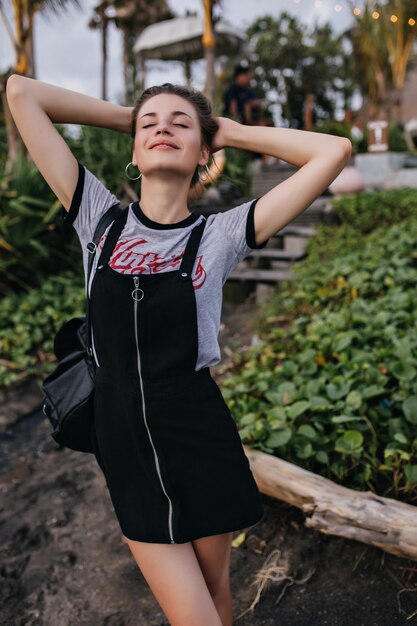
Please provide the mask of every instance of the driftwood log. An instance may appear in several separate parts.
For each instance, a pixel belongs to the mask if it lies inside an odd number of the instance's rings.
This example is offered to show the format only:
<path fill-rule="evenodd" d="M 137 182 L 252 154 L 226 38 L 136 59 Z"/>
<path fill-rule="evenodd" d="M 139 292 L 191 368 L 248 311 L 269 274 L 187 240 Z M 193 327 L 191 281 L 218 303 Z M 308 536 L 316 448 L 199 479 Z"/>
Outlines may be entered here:
<path fill-rule="evenodd" d="M 369 491 L 365 492 L 352 490 L 274 456 L 243 446 L 259 489 L 263 493 L 288 503 L 301 509 L 306 515 L 305 525 L 326 534 L 335 535 L 373 545 L 395 555 L 411 559 L 417 560 L 417 507 L 403 503 L 394 499 L 380 497 Z"/>

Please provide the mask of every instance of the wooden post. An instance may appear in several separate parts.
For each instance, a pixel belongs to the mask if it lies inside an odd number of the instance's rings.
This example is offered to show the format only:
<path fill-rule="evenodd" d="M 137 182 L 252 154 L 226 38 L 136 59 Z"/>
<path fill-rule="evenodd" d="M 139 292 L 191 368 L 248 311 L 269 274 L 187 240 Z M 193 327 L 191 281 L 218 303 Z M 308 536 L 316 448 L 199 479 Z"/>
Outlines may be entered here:
<path fill-rule="evenodd" d="M 213 29 L 212 16 L 212 0 L 203 0 L 204 8 L 204 27 L 202 41 L 206 63 L 206 78 L 204 90 L 205 95 L 210 101 L 213 107 L 215 103 L 215 74 L 214 70 L 215 50 L 215 45 L 216 43 Z"/>

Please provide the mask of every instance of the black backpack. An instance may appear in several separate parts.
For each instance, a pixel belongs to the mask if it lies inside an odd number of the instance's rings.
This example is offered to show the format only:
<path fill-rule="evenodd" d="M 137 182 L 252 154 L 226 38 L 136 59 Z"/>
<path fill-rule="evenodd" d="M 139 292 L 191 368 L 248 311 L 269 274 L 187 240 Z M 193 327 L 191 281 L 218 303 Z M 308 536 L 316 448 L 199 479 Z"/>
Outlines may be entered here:
<path fill-rule="evenodd" d="M 99 240 L 109 224 L 114 220 L 122 217 L 129 208 L 122 209 L 118 203 L 109 208 L 102 216 L 95 230 L 93 238 L 87 245 L 89 253 L 86 286 L 86 317 L 75 317 L 64 323 L 54 338 L 54 352 L 59 362 L 55 369 L 47 375 L 42 384 L 43 398 L 43 412 L 49 419 L 53 428 L 51 435 L 60 446 L 83 452 L 93 452 L 91 440 L 91 431 L 94 414 L 94 398 L 96 365 L 94 359 L 91 345 L 90 306 L 88 287 L 94 258 Z"/>

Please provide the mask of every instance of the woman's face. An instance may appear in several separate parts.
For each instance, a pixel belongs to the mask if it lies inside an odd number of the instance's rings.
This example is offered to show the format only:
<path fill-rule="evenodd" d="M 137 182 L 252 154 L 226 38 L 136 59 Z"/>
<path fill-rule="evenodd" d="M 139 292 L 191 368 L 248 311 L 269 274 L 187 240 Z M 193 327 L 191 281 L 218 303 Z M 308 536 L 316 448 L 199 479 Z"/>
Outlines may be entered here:
<path fill-rule="evenodd" d="M 193 105 L 180 96 L 173 94 L 160 94 L 152 97 L 143 104 L 137 116 L 136 131 L 132 161 L 139 169 L 144 177 L 156 172 L 175 172 L 191 178 L 198 164 L 203 165 L 208 161 L 209 149 L 201 145 L 201 131 L 197 113 Z M 155 145 L 165 141 L 168 145 Z"/>

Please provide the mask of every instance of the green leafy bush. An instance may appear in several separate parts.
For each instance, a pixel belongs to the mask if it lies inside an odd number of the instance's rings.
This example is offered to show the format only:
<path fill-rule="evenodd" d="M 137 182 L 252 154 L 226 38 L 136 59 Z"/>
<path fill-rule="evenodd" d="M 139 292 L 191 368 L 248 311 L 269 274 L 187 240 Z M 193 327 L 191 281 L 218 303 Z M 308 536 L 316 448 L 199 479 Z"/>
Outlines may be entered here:
<path fill-rule="evenodd" d="M 339 223 L 346 223 L 362 233 L 367 233 L 379 227 L 390 225 L 410 216 L 417 216 L 417 194 L 415 189 L 411 188 L 396 189 L 370 193 L 368 192 L 361 192 L 353 195 L 331 200 Z"/>
<path fill-rule="evenodd" d="M 7 387 L 13 383 L 28 376 L 34 376 L 40 380 L 57 365 L 53 350 L 53 339 L 60 326 L 71 317 L 85 314 L 85 297 L 84 278 L 81 269 L 79 273 L 67 271 L 44 280 L 41 289 L 32 289 L 27 292 L 9 294 L 0 301 L 0 386 Z"/>
<path fill-rule="evenodd" d="M 355 488 L 366 489 L 411 500 L 417 495 L 417 309 L 415 305 L 415 291 L 417 283 L 417 218 L 412 214 L 399 223 L 378 228 L 366 236 L 367 223 L 354 227 L 333 229 L 332 253 L 323 254 L 324 239 L 310 244 L 315 253 L 299 266 L 295 282 L 286 286 L 259 314 L 260 343 L 236 358 L 236 372 L 222 383 L 224 395 L 237 421 L 243 442 Z M 349 212 L 342 212 L 342 219 L 348 219 Z"/>
<path fill-rule="evenodd" d="M 45 275 L 59 271 L 76 270 L 79 260 L 79 242 L 73 229 L 62 223 L 60 202 L 53 193 L 33 162 L 23 157 L 16 159 L 11 173 L 0 175 L 0 288 L 4 292 L 10 289 L 14 291 L 27 290 L 42 283 Z M 119 133 L 109 130 L 86 126 L 81 127 L 79 135 L 74 138 L 63 125 L 56 125 L 58 131 L 62 134 L 76 158 L 116 193 L 122 202 L 129 202 L 125 187 L 127 180 L 125 174 L 125 166 L 130 160 L 130 146 L 131 138 L 125 133 Z"/>
<path fill-rule="evenodd" d="M 404 136 L 404 124 L 398 124 L 393 122 L 389 122 L 388 127 L 388 140 L 389 150 L 399 152 L 403 152 L 409 150 Z"/>
<path fill-rule="evenodd" d="M 312 130 L 315 132 L 320 132 L 337 136 L 346 137 L 352 140 L 351 133 L 351 125 L 347 122 L 340 121 L 334 120 L 328 120 L 321 123 L 317 125 L 313 125 Z"/>

